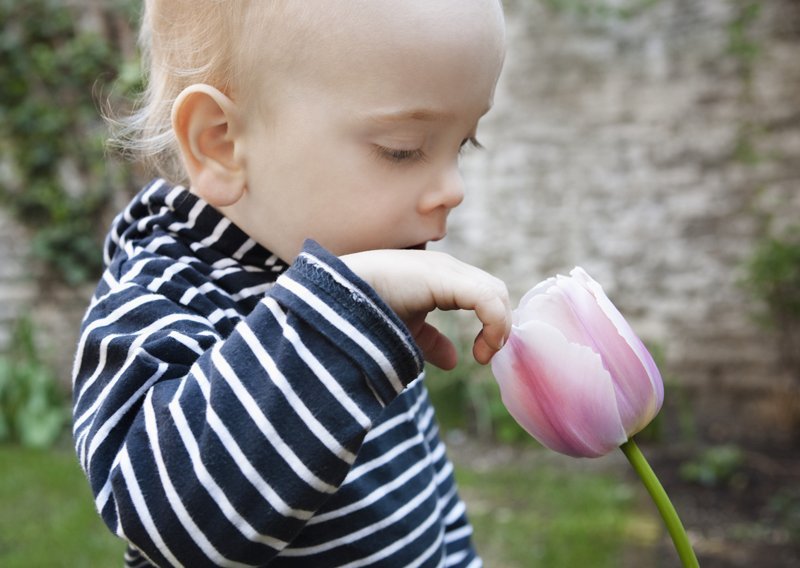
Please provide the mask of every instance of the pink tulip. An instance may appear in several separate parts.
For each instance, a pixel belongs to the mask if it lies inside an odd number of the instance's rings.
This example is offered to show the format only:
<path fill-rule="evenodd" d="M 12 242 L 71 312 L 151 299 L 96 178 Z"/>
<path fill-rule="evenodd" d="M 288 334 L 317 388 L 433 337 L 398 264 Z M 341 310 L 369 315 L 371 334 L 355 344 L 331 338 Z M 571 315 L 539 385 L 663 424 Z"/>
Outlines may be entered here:
<path fill-rule="evenodd" d="M 660 409 L 663 401 L 663 382 L 652 357 L 599 285 L 582 268 L 574 268 L 568 277 L 560 275 L 538 284 L 523 297 L 513 316 L 512 333 L 506 345 L 492 360 L 492 370 L 499 384 L 503 401 L 508 410 L 524 429 L 548 448 L 575 457 L 596 457 L 604 455 L 623 444 L 652 420 Z"/>

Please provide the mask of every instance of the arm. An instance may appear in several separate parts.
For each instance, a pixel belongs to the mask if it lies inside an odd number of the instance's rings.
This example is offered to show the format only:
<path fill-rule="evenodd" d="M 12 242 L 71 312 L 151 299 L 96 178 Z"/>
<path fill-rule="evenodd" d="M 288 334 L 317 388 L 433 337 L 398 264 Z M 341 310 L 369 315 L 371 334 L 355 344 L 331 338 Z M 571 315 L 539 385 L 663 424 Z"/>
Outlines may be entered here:
<path fill-rule="evenodd" d="M 108 525 L 159 564 L 216 565 L 264 565 L 290 541 L 345 478 L 365 435 L 384 406 L 421 372 L 421 357 L 403 326 L 384 306 L 378 297 L 334 258 L 315 248 L 301 257 L 234 332 L 223 340 L 208 321 L 180 308 L 163 297 L 134 286 L 124 287 L 93 307 L 85 323 L 75 370 L 75 436 L 78 453 L 96 496 L 97 507 Z"/>

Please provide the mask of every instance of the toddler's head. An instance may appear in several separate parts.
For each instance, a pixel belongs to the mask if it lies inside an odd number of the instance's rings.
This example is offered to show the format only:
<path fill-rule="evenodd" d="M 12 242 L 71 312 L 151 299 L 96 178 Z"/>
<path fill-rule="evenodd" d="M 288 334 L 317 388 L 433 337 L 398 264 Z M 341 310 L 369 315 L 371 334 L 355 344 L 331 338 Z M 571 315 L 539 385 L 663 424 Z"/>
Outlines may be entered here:
<path fill-rule="evenodd" d="M 474 141 L 479 118 L 489 109 L 504 56 L 503 20 L 500 0 L 147 0 L 141 37 L 148 74 L 146 101 L 132 122 L 139 148 L 153 156 L 161 171 L 174 181 L 188 181 L 190 189 L 219 209 L 264 246 L 289 261 L 298 253 L 303 239 L 311 236 L 338 255 L 368 249 L 417 247 L 444 236 L 447 213 L 462 200 L 463 188 L 458 169 L 460 147 Z"/>

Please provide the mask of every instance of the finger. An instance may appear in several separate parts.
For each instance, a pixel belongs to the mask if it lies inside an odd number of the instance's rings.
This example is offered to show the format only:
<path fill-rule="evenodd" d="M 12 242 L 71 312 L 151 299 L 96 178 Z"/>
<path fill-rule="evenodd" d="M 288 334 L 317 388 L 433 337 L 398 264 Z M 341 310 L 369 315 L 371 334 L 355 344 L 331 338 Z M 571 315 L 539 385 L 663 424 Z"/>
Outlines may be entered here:
<path fill-rule="evenodd" d="M 483 330 L 477 336 L 473 345 L 473 356 L 477 362 L 483 365 L 488 364 L 492 358 L 499 350 L 499 348 L 494 347 L 485 341 Z"/>
<path fill-rule="evenodd" d="M 473 346 L 473 354 L 481 364 L 488 363 L 493 355 L 502 348 L 510 335 L 512 322 L 512 310 L 507 288 L 503 281 L 478 268 L 461 262 L 451 257 L 446 257 L 442 264 L 450 267 L 450 276 L 444 281 L 440 281 L 438 286 L 432 286 L 435 307 L 446 310 L 451 309 L 472 310 L 482 324 L 482 329 Z"/>
<path fill-rule="evenodd" d="M 512 314 L 509 297 L 504 283 L 493 278 L 481 287 L 476 288 L 473 292 L 474 295 L 470 301 L 468 293 L 463 297 L 467 300 L 457 307 L 464 309 L 471 309 L 482 324 L 482 329 L 477 338 L 475 346 L 479 358 L 479 362 L 486 363 L 494 353 L 500 350 L 506 342 L 511 332 Z"/>
<path fill-rule="evenodd" d="M 479 269 L 452 259 L 455 263 L 454 272 L 460 277 L 448 278 L 446 284 L 432 288 L 434 307 L 445 310 L 460 309 L 474 311 L 484 328 L 484 342 L 497 349 L 501 348 L 510 334 L 512 317 L 510 301 L 506 285 L 500 280 Z"/>
<path fill-rule="evenodd" d="M 445 336 L 433 326 L 425 322 L 414 337 L 417 344 L 420 348 L 426 361 L 444 370 L 451 370 L 457 365 L 457 352 L 455 347 L 451 340 Z"/>
<path fill-rule="evenodd" d="M 495 296 L 494 298 L 477 304 L 474 308 L 476 315 L 483 325 L 483 327 L 479 335 L 480 341 L 495 352 L 502 348 L 510 334 L 512 317 L 510 308 L 507 302 L 501 297 Z"/>
<path fill-rule="evenodd" d="M 510 334 L 512 318 L 510 306 L 501 297 L 495 296 L 491 299 L 480 299 L 475 303 L 467 303 L 457 306 L 462 309 L 472 309 L 483 325 L 473 345 L 473 355 L 480 364 L 487 364 L 491 359 L 505 344 Z"/>

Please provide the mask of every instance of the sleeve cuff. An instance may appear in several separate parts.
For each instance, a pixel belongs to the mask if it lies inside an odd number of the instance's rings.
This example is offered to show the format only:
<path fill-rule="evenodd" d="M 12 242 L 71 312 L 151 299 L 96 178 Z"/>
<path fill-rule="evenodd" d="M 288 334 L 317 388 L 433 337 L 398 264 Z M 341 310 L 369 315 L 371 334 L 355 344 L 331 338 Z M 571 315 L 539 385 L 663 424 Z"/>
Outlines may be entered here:
<path fill-rule="evenodd" d="M 410 383 L 422 373 L 425 360 L 406 326 L 368 284 L 351 271 L 342 261 L 313 240 L 306 240 L 302 251 L 290 268 L 279 278 L 273 291 L 276 298 L 315 327 L 360 367 L 376 396 L 383 405 L 389 404 Z"/>

